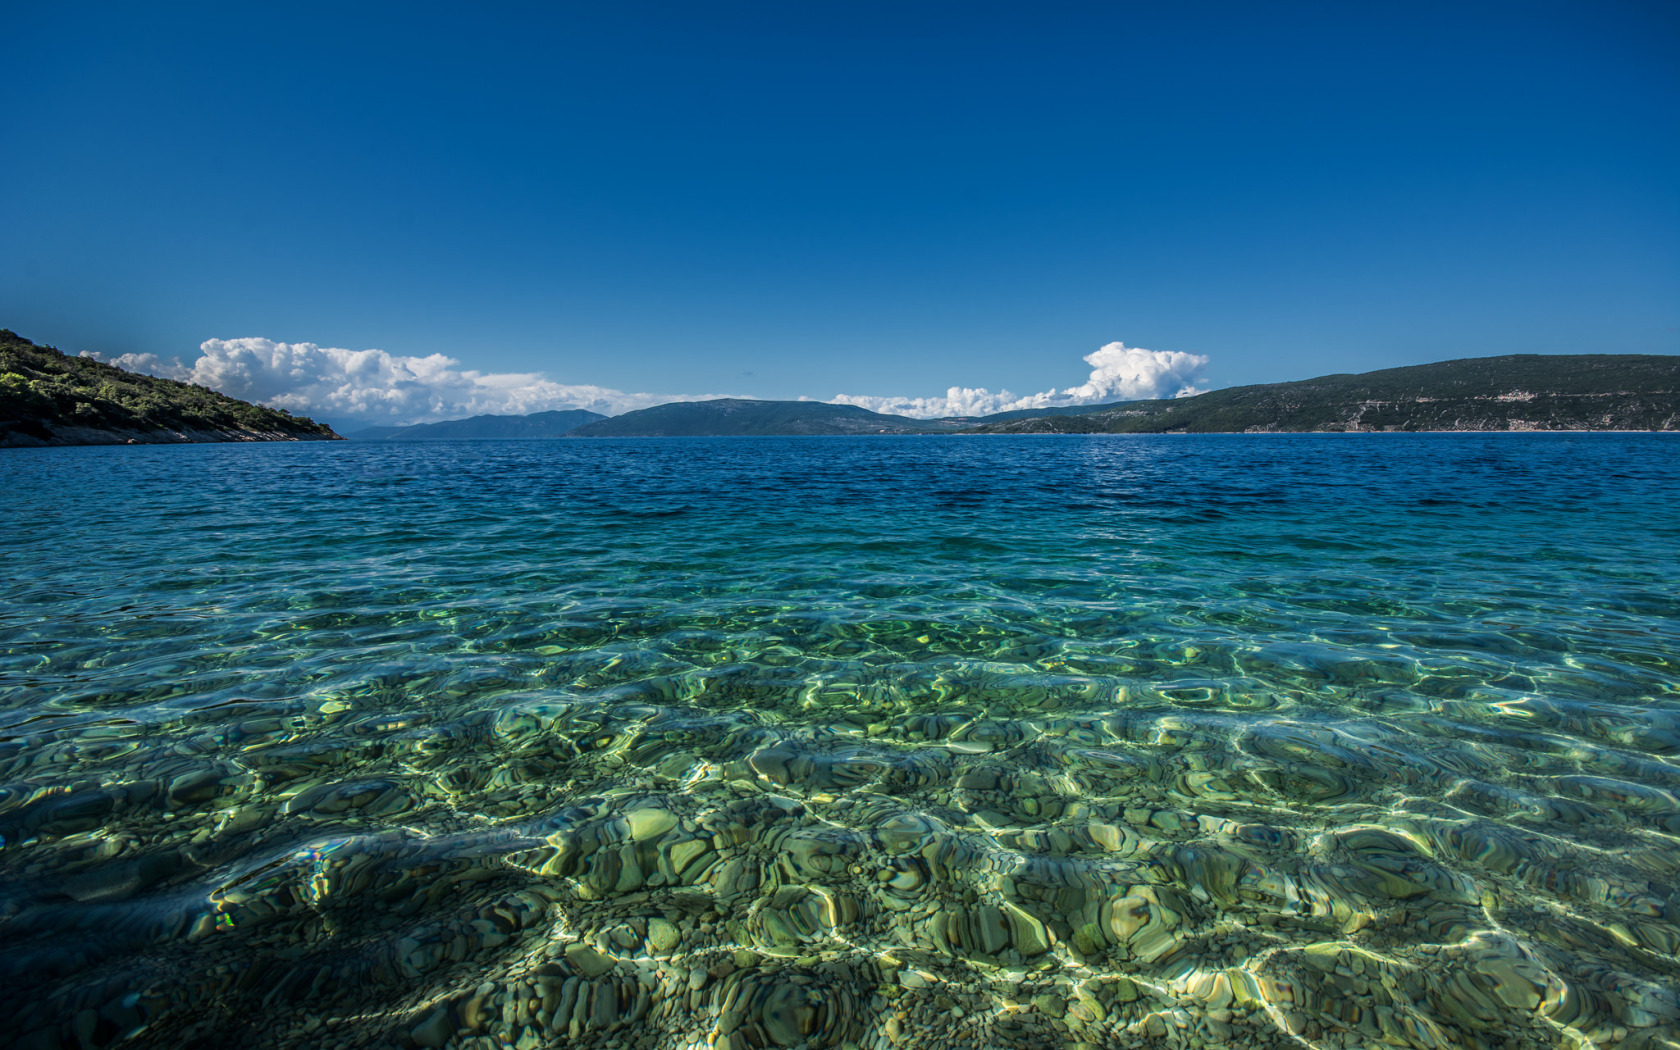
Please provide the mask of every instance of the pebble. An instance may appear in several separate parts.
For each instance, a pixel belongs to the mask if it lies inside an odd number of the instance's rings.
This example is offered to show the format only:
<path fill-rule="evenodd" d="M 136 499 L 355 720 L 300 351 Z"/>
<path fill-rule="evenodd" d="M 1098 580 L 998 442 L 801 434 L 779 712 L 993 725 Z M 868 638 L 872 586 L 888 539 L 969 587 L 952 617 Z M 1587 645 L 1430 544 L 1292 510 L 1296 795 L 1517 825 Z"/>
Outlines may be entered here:
<path fill-rule="evenodd" d="M 447 1006 L 439 1006 L 423 1021 L 411 1030 L 410 1035 L 413 1041 L 420 1047 L 433 1048 L 443 1047 L 454 1033 L 454 1029 Z"/>
<path fill-rule="evenodd" d="M 614 961 L 598 951 L 592 946 L 582 942 L 575 942 L 568 946 L 565 952 L 565 960 L 587 977 L 598 977 L 613 969 Z"/>
<path fill-rule="evenodd" d="M 651 920 L 648 925 L 648 942 L 655 952 L 662 953 L 667 953 L 673 950 L 680 941 L 680 935 L 676 926 L 667 920 L 660 918 Z"/>
<path fill-rule="evenodd" d="M 1291 1032 L 1326 1047 L 1469 1044 L 1523 1048 L 1541 1023 L 1613 1045 L 1655 1046 L 1680 1016 L 1680 998 L 1615 952 L 1676 943 L 1648 894 L 1670 860 L 1651 858 L 1641 882 L 1609 851 L 1573 878 L 1585 916 L 1625 901 L 1617 926 L 1557 924 L 1558 948 L 1593 961 L 1589 980 L 1570 987 L 1526 936 L 1531 893 L 1504 876 L 1519 868 L 1558 877 L 1541 848 L 1514 834 L 1490 891 L 1487 872 L 1461 860 L 1460 835 L 1494 835 L 1502 825 L 1456 812 L 1439 831 L 1423 808 L 1351 815 L 1348 827 L 1321 827 L 1311 806 L 1273 816 L 1279 829 L 1211 816 L 1172 783 L 1237 787 L 1229 769 L 1189 782 L 1219 755 L 1175 746 L 1146 757 L 1171 775 L 1017 763 L 1006 746 L 903 748 L 912 732 L 931 742 L 984 726 L 953 692 L 950 715 L 915 713 L 904 698 L 880 700 L 887 747 L 863 745 L 862 722 L 837 720 L 813 748 L 770 714 L 716 730 L 714 759 L 685 758 L 674 774 L 651 757 L 671 696 L 651 686 L 639 700 L 583 704 L 624 759 L 610 762 L 558 748 L 559 734 L 535 716 L 506 768 L 545 786 L 499 795 L 499 779 L 467 759 L 478 724 L 379 738 L 424 777 L 346 772 L 381 757 L 361 744 L 322 757 L 302 746 L 252 750 L 244 772 L 156 770 L 147 814 L 116 838 L 53 841 L 69 860 L 18 869 L 45 881 L 61 866 L 72 882 L 97 859 L 144 888 L 182 868 L 239 870 L 239 849 L 269 851 L 277 862 L 216 892 L 215 907 L 182 917 L 181 950 L 195 961 L 163 1007 L 141 989 L 90 1010 L 82 999 L 60 999 L 50 1033 L 30 1016 L 16 1038 L 31 1047 L 169 1035 L 187 1045 L 215 1045 L 215 1029 L 196 1036 L 194 1010 L 222 989 L 284 987 L 296 1006 L 252 1046 L 333 1049 L 372 1044 L 384 1004 L 401 1001 L 417 1022 L 377 1040 L 466 1050 L 697 1045 L 733 1010 L 741 1025 L 716 1037 L 716 1048 L 880 1045 L 1038 1047 L 1108 1048 L 1170 1038 L 1173 1046 L 1286 1046 Z M 1027 738 L 1097 747 L 1157 725 L 1043 706 Z M 517 815 L 553 835 L 487 861 L 460 843 Z M 729 750 L 784 755 L 776 778 L 744 778 Z M 244 797 L 254 779 L 304 800 L 290 811 Z M 374 817 L 398 794 L 423 838 Z M 1299 770 L 1260 748 L 1256 767 L 1272 786 Z M 384 936 L 387 962 L 336 950 Z M 673 791 L 704 760 L 718 775 Z M 1500 908 L 1498 930 L 1483 930 L 1493 892 Z M 614 764 L 611 788 L 586 778 Z M 252 957 L 275 967 L 249 979 Z M 1177 740 L 1209 743 L 1180 725 Z"/>
<path fill-rule="evenodd" d="M 1061 996 L 1049 993 L 1042 993 L 1033 997 L 1031 1001 L 1034 1008 L 1038 1011 L 1050 1017 L 1057 1018 L 1064 1016 L 1067 1005 L 1065 1000 Z"/>

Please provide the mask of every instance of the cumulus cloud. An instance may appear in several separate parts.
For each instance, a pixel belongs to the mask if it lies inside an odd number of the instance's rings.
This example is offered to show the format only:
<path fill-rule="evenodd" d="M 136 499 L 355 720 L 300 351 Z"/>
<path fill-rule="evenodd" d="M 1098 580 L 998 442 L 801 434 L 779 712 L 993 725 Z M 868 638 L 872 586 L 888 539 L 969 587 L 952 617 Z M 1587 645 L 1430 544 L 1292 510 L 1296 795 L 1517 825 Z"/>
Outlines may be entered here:
<path fill-rule="evenodd" d="M 666 395 L 631 393 L 601 386 L 557 383 L 540 373 L 493 373 L 461 368 L 459 360 L 443 355 L 403 356 L 376 349 L 354 350 L 257 338 L 209 339 L 200 345 L 201 356 L 189 363 L 152 354 L 88 355 L 131 370 L 193 383 L 245 400 L 310 416 L 369 424 L 405 425 L 485 414 L 520 415 L 557 409 L 582 408 L 611 415 L 668 402 L 701 400 L 724 395 Z M 1083 357 L 1092 368 L 1087 381 L 1077 386 L 1022 396 L 1003 390 L 952 386 L 943 397 L 837 396 L 830 401 L 913 417 L 974 416 L 1009 411 L 1186 395 L 1200 392 L 1194 384 L 1208 357 L 1176 351 L 1150 351 L 1113 342 Z"/>
<path fill-rule="evenodd" d="M 1127 347 L 1119 341 L 1107 344 L 1083 358 L 1092 368 L 1086 383 L 1065 389 L 1020 396 L 1003 389 L 994 393 L 985 388 L 950 387 L 943 397 L 903 397 L 839 394 L 831 402 L 854 405 L 874 411 L 922 418 L 983 415 L 1007 411 L 1186 396 L 1201 392 L 1194 383 L 1209 360 L 1205 355 Z"/>
<path fill-rule="evenodd" d="M 576 407 L 611 415 L 687 397 L 625 392 L 600 386 L 559 384 L 538 373 L 489 373 L 460 368 L 460 362 L 439 353 L 422 357 L 395 355 L 378 349 L 360 350 L 321 347 L 312 343 L 283 343 L 261 338 L 210 339 L 201 344 L 201 356 L 189 364 L 151 354 L 125 354 L 105 361 L 130 370 L 193 383 L 239 398 L 305 415 L 402 425 L 485 414 L 514 415 Z"/>

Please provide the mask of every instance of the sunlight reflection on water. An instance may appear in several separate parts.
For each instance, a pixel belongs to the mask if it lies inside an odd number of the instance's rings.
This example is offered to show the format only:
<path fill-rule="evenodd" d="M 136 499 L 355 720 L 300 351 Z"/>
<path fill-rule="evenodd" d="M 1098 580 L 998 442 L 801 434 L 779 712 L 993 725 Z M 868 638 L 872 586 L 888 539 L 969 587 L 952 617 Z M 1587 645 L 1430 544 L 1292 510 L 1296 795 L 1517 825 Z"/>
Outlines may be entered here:
<path fill-rule="evenodd" d="M 1680 458 L 1671 439 L 1628 435 L 1268 437 L 587 441 L 24 450 L 0 458 L 15 521 L 0 582 L 0 996 L 25 1046 L 148 1045 L 1033 1046 L 1160 1039 L 1209 1045 L 1661 1046 L 1680 1037 L 1680 695 Z"/>

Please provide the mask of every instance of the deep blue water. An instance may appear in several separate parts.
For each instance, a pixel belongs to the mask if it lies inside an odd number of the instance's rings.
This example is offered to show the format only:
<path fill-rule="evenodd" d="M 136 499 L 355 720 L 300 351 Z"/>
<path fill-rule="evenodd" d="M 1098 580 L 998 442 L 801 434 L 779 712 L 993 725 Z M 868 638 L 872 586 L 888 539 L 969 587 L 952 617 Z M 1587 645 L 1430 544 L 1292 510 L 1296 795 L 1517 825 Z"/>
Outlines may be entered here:
<path fill-rule="evenodd" d="M 15 450 L 0 454 L 0 978 L 0 1001 L 30 1045 L 156 1045 L 1023 1046 L 1161 1038 L 1199 1043 L 1429 1046 L 1664 1045 L 1680 1014 L 1680 445 L 1664 434 L 738 439 L 176 446 Z"/>

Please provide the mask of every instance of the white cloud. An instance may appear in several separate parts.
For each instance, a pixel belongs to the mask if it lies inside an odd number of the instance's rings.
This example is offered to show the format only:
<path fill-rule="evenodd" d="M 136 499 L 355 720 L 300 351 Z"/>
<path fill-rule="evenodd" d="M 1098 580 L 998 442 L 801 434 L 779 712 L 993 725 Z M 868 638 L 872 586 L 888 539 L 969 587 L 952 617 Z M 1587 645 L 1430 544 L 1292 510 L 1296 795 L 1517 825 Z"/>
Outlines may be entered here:
<path fill-rule="evenodd" d="M 610 415 L 688 397 L 630 393 L 600 386 L 559 384 L 538 373 L 487 373 L 459 368 L 458 360 L 438 354 L 421 357 L 395 355 L 384 351 L 326 348 L 310 343 L 283 343 L 261 338 L 210 339 L 201 344 L 201 356 L 189 365 L 152 354 L 125 354 L 108 360 L 119 367 L 201 385 L 238 398 L 305 415 L 355 420 L 372 424 L 409 424 L 485 414 L 515 415 L 578 407 Z"/>
<path fill-rule="evenodd" d="M 1088 380 L 1079 386 L 1022 396 L 1003 390 L 993 393 L 985 388 L 950 387 L 944 397 L 921 398 L 839 394 L 831 402 L 860 406 L 874 411 L 923 418 L 982 415 L 1007 411 L 1185 396 L 1201 392 L 1193 385 L 1208 361 L 1207 356 L 1175 351 L 1152 351 L 1112 342 L 1083 357 L 1092 368 Z"/>
<path fill-rule="evenodd" d="M 368 424 L 410 424 L 486 414 L 517 415 L 564 408 L 583 408 L 611 415 L 674 401 L 701 400 L 725 395 L 664 395 L 632 393 L 599 386 L 556 383 L 540 373 L 489 373 L 460 368 L 460 361 L 443 355 L 403 356 L 376 349 L 352 350 L 257 338 L 210 339 L 201 344 L 201 356 L 188 364 L 153 354 L 89 355 L 124 368 L 201 385 L 235 397 L 314 417 Z M 1209 359 L 1203 355 L 1129 348 L 1115 341 L 1084 357 L 1092 371 L 1084 384 L 1025 396 L 953 385 L 942 398 L 839 395 L 832 402 L 921 418 L 983 415 L 998 412 L 1184 395 L 1199 392 L 1192 384 Z"/>

